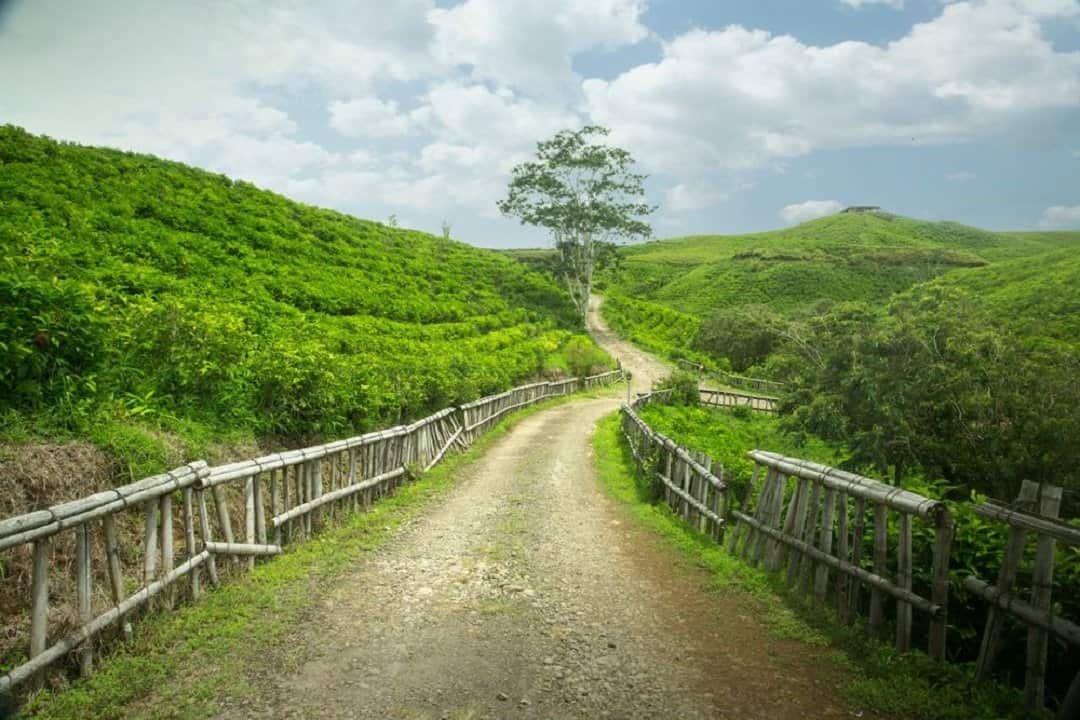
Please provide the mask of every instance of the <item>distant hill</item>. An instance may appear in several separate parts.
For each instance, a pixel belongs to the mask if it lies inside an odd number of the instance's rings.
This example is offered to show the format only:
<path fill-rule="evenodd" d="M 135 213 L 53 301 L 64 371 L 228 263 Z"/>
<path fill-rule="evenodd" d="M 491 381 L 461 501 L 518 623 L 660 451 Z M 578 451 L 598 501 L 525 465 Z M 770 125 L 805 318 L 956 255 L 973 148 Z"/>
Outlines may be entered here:
<path fill-rule="evenodd" d="M 779 231 L 731 236 L 698 236 L 658 241 L 624 248 L 621 268 L 604 276 L 601 284 L 608 297 L 605 315 L 616 329 L 661 353 L 691 355 L 697 350 L 723 359 L 722 345 L 741 316 L 749 313 L 782 321 L 821 309 L 831 303 L 853 300 L 882 303 L 898 292 L 953 271 L 977 268 L 1010 259 L 1029 257 L 1064 247 L 1080 247 L 1080 233 L 994 233 L 951 222 L 927 222 L 880 212 L 840 213 Z M 763 360 L 762 354 L 750 352 L 730 358 L 738 368 Z M 711 322 L 719 334 L 706 332 Z"/>
<path fill-rule="evenodd" d="M 1048 342 L 1070 346 L 1080 353 L 1080 248 L 1070 247 L 1034 256 L 998 263 L 972 270 L 947 274 L 930 282 L 916 286 L 897 298 L 897 304 L 917 306 L 935 302 L 938 290 L 958 290 L 973 299 L 972 315 L 984 324 L 1005 330 L 1032 343 Z"/>
<path fill-rule="evenodd" d="M 147 466 L 159 461 L 163 430 L 197 447 L 201 439 L 226 433 L 293 438 L 367 429 L 498 390 L 541 372 L 574 336 L 583 343 L 568 296 L 552 280 L 494 252 L 297 203 L 246 183 L 154 157 L 56 142 L 7 125 L 0 128 L 0 372 L 0 438 L 84 437 L 133 457 L 146 447 Z"/>

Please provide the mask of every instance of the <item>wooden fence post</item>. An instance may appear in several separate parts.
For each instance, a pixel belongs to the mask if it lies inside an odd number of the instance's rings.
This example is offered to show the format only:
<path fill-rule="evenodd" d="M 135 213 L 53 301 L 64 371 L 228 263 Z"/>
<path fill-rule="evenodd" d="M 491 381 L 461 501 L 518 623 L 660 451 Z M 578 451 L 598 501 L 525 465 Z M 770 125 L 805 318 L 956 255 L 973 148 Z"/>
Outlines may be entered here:
<path fill-rule="evenodd" d="M 1028 630 L 1025 681 L 1025 703 L 1029 709 L 1041 709 L 1045 702 L 1045 678 L 1048 638 L 1047 630 L 1031 625 Z M 1039 534 L 1032 583 L 1031 605 L 1041 612 L 1048 612 L 1050 607 L 1054 562 L 1055 541 L 1053 537 Z M 1058 486 L 1042 485 L 1039 506 L 1040 516 L 1057 520 L 1062 496 L 1062 488 Z"/>
<path fill-rule="evenodd" d="M 933 586 L 931 600 L 941 608 L 939 614 L 930 620 L 928 652 L 931 657 L 943 661 L 946 655 L 947 622 L 950 557 L 954 528 L 952 519 L 948 512 L 940 512 L 936 519 L 935 544 L 932 565 Z"/>
<path fill-rule="evenodd" d="M 905 590 L 910 591 L 912 587 L 912 538 L 911 515 L 901 512 L 899 520 L 899 538 L 897 552 L 897 585 Z M 896 647 L 901 652 L 910 651 L 912 623 L 912 609 L 911 604 L 897 599 L 896 606 L 897 616 L 896 639 Z"/>
<path fill-rule="evenodd" d="M 183 491 L 183 518 L 185 534 L 185 548 L 187 560 L 193 559 L 198 553 L 195 540 L 193 494 L 194 490 L 190 487 L 185 487 Z M 192 600 L 197 602 L 201 593 L 201 568 L 197 567 L 190 572 L 190 591 Z"/>
<path fill-rule="evenodd" d="M 119 556 L 119 549 L 113 514 L 105 514 L 102 520 L 106 555 L 106 565 L 110 586 L 110 592 L 114 605 L 119 605 L 123 599 L 123 579 L 122 568 Z M 121 618 L 122 631 L 126 641 L 130 641 L 132 637 L 132 627 L 127 618 Z"/>
<path fill-rule="evenodd" d="M 996 604 L 990 604 L 987 610 L 987 616 L 978 657 L 976 663 L 976 677 L 982 680 L 989 678 L 997 655 L 1005 614 Z M 1011 525 L 996 583 L 997 588 L 1003 593 L 1011 592 L 1023 554 L 1025 546 L 1025 529 Z M 1038 484 L 1024 479 L 1016 503 L 1016 508 L 1027 513 L 1031 510 L 1038 494 Z"/>
<path fill-rule="evenodd" d="M 173 570 L 175 557 L 174 552 L 173 523 L 172 496 L 166 492 L 160 499 L 162 575 L 166 576 Z M 171 586 L 164 594 L 166 607 L 172 610 L 175 600 L 174 591 Z"/>
<path fill-rule="evenodd" d="M 92 587 L 91 542 L 88 522 L 84 522 L 76 527 L 76 559 L 77 581 L 77 599 L 80 624 L 84 626 L 93 620 L 92 605 Z M 91 674 L 93 666 L 93 641 L 89 638 L 82 643 L 79 652 L 80 673 L 84 678 Z"/>
<path fill-rule="evenodd" d="M 832 488 L 827 488 L 824 495 L 820 533 L 818 543 L 818 548 L 827 554 L 832 555 L 834 514 L 836 505 L 836 491 Z M 822 563 L 817 566 L 814 587 L 814 593 L 818 601 L 824 602 L 826 598 L 828 587 L 829 570 L 828 566 Z"/>
<path fill-rule="evenodd" d="M 881 577 L 885 577 L 887 572 L 887 507 L 883 504 L 875 504 L 874 509 L 874 536 L 873 561 L 874 573 Z M 875 637 L 880 636 L 883 619 L 883 609 L 884 595 L 879 589 L 871 587 L 869 621 L 868 632 Z"/>
<path fill-rule="evenodd" d="M 29 656 L 31 659 L 42 653 L 47 646 L 48 586 L 49 558 L 49 537 L 43 537 L 33 542 L 32 557 L 31 614 L 31 631 Z"/>

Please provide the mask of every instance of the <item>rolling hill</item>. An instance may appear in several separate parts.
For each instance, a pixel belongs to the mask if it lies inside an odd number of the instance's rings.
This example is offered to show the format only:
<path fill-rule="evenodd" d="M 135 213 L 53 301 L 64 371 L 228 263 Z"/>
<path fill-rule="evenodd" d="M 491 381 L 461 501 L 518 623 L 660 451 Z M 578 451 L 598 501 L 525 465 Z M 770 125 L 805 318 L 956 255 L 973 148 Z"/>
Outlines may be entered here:
<path fill-rule="evenodd" d="M 753 341 L 745 337 L 754 325 L 784 322 L 819 311 L 835 302 L 858 301 L 881 304 L 900 291 L 950 272 L 979 268 L 1010 259 L 1030 257 L 1058 249 L 1079 246 L 1080 233 L 993 233 L 951 222 L 927 222 L 884 213 L 842 213 L 783 230 L 736 236 L 702 236 L 672 239 L 624 248 L 621 267 L 601 278 L 607 294 L 605 317 L 618 331 L 655 350 L 671 355 L 687 355 L 731 361 L 738 370 L 763 362 L 770 352 L 767 341 L 757 347 L 725 354 L 724 349 Z"/>
<path fill-rule="evenodd" d="M 177 443 L 195 453 L 212 437 L 275 437 L 284 441 L 365 430 L 505 388 L 558 364 L 568 347 L 588 361 L 598 354 L 577 326 L 570 300 L 553 281 L 495 252 L 300 204 L 243 182 L 149 156 L 61 143 L 5 125 L 0 133 L 0 439 L 84 438 L 126 460 L 134 475 L 158 469 Z"/>

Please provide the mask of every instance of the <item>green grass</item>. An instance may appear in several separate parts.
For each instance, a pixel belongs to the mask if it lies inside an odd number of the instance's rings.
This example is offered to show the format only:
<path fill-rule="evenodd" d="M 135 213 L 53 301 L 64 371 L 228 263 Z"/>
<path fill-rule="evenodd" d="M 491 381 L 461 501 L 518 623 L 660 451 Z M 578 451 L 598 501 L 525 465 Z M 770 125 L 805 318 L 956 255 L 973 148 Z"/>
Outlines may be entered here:
<path fill-rule="evenodd" d="M 1024 711 L 1020 692 L 994 683 L 976 685 L 970 664 L 935 662 L 919 651 L 899 655 L 889 646 L 866 640 L 862 625 L 844 626 L 829 609 L 819 607 L 788 591 L 782 581 L 729 555 L 727 551 L 674 515 L 664 504 L 651 504 L 646 484 L 636 475 L 632 457 L 620 433 L 618 413 L 601 420 L 593 440 L 596 466 L 602 485 L 636 523 L 659 536 L 685 559 L 708 571 L 716 588 L 743 595 L 772 638 L 793 639 L 821 648 L 821 660 L 848 677 L 844 692 L 851 712 L 867 711 L 881 717 L 903 720 L 966 720 L 970 718 L 1048 718 L 1048 713 L 1031 714 Z"/>
<path fill-rule="evenodd" d="M 499 253 L 298 203 L 240 181 L 148 156 L 58 142 L 0 125 L 0 301 L 6 309 L 0 321 L 0 437 L 14 441 L 88 439 L 109 451 L 136 475 L 163 469 L 169 443 L 187 448 L 187 456 L 209 437 L 225 435 L 296 443 L 383 427 L 504 389 L 539 374 L 572 341 L 589 344 L 565 291 L 553 280 Z"/>
<path fill-rule="evenodd" d="M 614 329 L 644 346 L 670 356 L 704 354 L 721 363 L 730 356 L 727 343 L 700 334 L 702 324 L 723 313 L 748 312 L 778 318 L 781 322 L 810 313 L 829 303 L 860 301 L 881 305 L 898 292 L 948 273 L 1067 248 L 1076 249 L 1080 233 L 993 233 L 951 222 L 929 222 L 885 214 L 838 214 L 779 231 L 733 236 L 696 236 L 659 241 L 623 248 L 620 268 L 603 274 L 600 283 L 609 299 L 603 313 Z M 743 370 L 742 357 L 730 357 Z"/>
<path fill-rule="evenodd" d="M 23 711 L 27 717 L 75 720 L 85 718 L 199 718 L 217 715 L 222 697 L 240 700 L 258 691 L 247 682 L 247 669 L 265 665 L 265 656 L 273 651 L 275 659 L 282 655 L 282 643 L 306 621 L 328 584 L 351 571 L 358 562 L 393 538 L 401 524 L 419 515 L 461 479 L 463 469 L 484 454 L 489 447 L 527 417 L 548 408 L 585 397 L 598 397 L 614 391 L 609 389 L 546 401 L 511 415 L 485 434 L 467 452 L 448 456 L 440 465 L 375 504 L 370 512 L 348 515 L 340 526 L 330 528 L 308 541 L 288 548 L 284 554 L 259 565 L 250 574 L 209 592 L 197 603 L 181 607 L 176 612 L 152 614 L 137 623 L 132 643 L 97 659 L 96 673 L 59 693 L 42 691 L 30 698 Z M 282 663 L 301 662 L 303 657 L 281 656 Z"/>
<path fill-rule="evenodd" d="M 744 409 L 718 410 L 705 407 L 652 404 L 642 409 L 640 415 L 654 430 L 674 439 L 682 446 L 705 453 L 723 468 L 724 476 L 740 499 L 753 472 L 753 461 L 747 457 L 747 451 L 755 449 L 766 450 L 837 466 L 845 459 L 844 449 L 811 436 L 797 436 L 785 431 L 778 417 Z"/>

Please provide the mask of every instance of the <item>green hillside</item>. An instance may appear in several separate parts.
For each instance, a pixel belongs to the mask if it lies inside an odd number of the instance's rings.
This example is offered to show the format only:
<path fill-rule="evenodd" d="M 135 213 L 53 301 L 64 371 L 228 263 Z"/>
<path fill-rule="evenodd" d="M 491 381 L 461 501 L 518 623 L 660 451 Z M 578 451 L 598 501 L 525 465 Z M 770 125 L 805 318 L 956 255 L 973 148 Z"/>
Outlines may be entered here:
<path fill-rule="evenodd" d="M 572 340 L 574 357 L 596 358 L 576 326 L 570 301 L 554 282 L 500 254 L 303 205 L 239 181 L 148 156 L 60 143 L 5 125 L 0 132 L 0 434 L 6 438 L 86 437 L 130 460 L 139 473 L 164 462 L 162 448 L 181 439 L 194 451 L 212 433 L 299 439 L 368 429 L 508 387 L 558 363 Z"/>
<path fill-rule="evenodd" d="M 625 248 L 620 268 L 602 278 L 610 299 L 604 314 L 616 329 L 653 349 L 670 354 L 711 354 L 714 360 L 729 359 L 738 370 L 762 362 L 773 349 L 767 338 L 756 337 L 752 327 L 786 322 L 819 310 L 830 303 L 857 300 L 880 304 L 899 291 L 955 270 L 980 267 L 1006 259 L 1027 257 L 1078 243 L 1080 233 L 993 233 L 950 222 L 926 222 L 883 213 L 842 213 L 783 230 L 738 236 L 701 236 L 666 240 Z M 673 337 L 672 318 L 681 330 Z"/>

